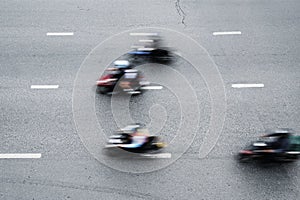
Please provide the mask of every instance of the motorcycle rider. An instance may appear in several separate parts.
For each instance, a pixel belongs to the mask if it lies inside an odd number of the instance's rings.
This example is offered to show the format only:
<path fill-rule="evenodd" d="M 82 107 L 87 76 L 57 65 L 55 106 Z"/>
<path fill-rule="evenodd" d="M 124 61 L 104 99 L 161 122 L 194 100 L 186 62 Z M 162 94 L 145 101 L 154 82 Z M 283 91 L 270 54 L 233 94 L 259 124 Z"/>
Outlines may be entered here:
<path fill-rule="evenodd" d="M 107 148 L 114 147 L 120 148 L 126 151 L 137 153 L 152 152 L 160 149 L 166 147 L 165 143 L 161 141 L 159 137 L 151 135 L 149 135 L 148 130 L 141 126 L 141 124 L 131 124 L 127 126 L 116 131 L 118 133 L 109 137 L 108 143 L 106 146 Z"/>
<path fill-rule="evenodd" d="M 288 148 L 290 143 L 289 139 L 290 133 L 274 133 L 276 134 L 272 134 L 264 136 L 265 137 L 277 137 L 276 141 L 272 142 L 271 147 L 273 148 L 265 150 L 265 152 L 270 153 L 285 153 Z"/>
<path fill-rule="evenodd" d="M 149 141 L 149 137 L 148 130 L 146 129 L 141 129 L 139 125 L 138 126 L 130 125 L 122 129 L 128 134 L 130 142 L 124 147 L 129 148 L 137 148 L 142 146 Z"/>
<path fill-rule="evenodd" d="M 111 78 L 109 79 L 114 80 L 114 85 L 117 84 L 118 88 L 121 89 L 126 92 L 134 92 L 140 85 L 140 78 L 141 76 L 139 71 L 134 69 L 133 68 L 129 61 L 125 60 L 116 60 L 114 63 L 114 67 L 108 68 L 106 71 L 110 74 Z M 137 90 L 136 93 L 138 93 Z"/>
<path fill-rule="evenodd" d="M 116 60 L 114 63 L 114 67 L 110 68 L 109 68 L 106 70 L 111 72 L 109 73 L 113 75 L 112 79 L 113 78 L 116 78 L 118 81 L 125 73 L 125 71 L 132 68 L 131 63 L 130 65 L 129 61 L 125 60 Z"/>
<path fill-rule="evenodd" d="M 239 151 L 238 158 L 241 161 L 246 161 L 250 159 L 265 159 L 265 161 L 294 161 L 300 157 L 300 136 L 294 135 L 292 129 L 281 129 L 277 130 L 271 130 L 267 131 L 268 134 L 261 137 L 259 140 L 254 142 L 243 150 Z"/>
<path fill-rule="evenodd" d="M 125 91 L 130 91 L 134 90 L 134 88 L 138 87 L 140 85 L 139 82 L 139 75 L 140 77 L 138 70 L 132 69 L 128 69 L 124 71 L 124 75 L 123 76 L 120 80 L 119 86 Z"/>

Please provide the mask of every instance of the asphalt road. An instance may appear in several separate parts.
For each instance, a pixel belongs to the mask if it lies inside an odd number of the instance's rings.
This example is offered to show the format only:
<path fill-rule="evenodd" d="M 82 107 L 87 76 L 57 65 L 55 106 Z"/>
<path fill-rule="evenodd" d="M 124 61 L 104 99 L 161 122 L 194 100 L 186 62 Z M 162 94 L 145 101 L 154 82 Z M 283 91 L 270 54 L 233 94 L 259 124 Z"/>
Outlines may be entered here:
<path fill-rule="evenodd" d="M 15 153 L 41 153 L 41 159 L 0 159 L 0 199 L 168 199 L 300 199 L 300 185 L 299 162 L 274 165 L 238 164 L 233 155 L 266 129 L 288 127 L 300 132 L 299 88 L 300 84 L 300 33 L 300 0 L 258 0 L 244 1 L 240 0 L 164 1 L 113 0 L 109 1 L 64 1 L 0 1 L 0 123 L 0 154 Z M 171 66 L 150 66 L 141 67 L 147 79 L 166 84 L 162 90 L 151 90 L 130 99 L 113 98 L 93 93 L 92 85 L 87 93 L 93 101 L 74 107 L 74 93 L 78 87 L 76 76 L 89 63 L 99 64 L 99 74 L 86 74 L 88 83 L 92 83 L 101 73 L 101 61 L 109 59 L 125 48 L 128 41 L 117 42 L 121 32 L 148 27 L 154 27 L 175 30 L 195 40 L 202 48 L 198 49 L 183 42 L 172 43 L 176 34 L 168 35 L 170 45 L 180 56 Z M 105 155 L 98 141 L 113 133 L 119 121 L 129 120 L 121 115 L 114 118 L 113 112 L 122 113 L 123 102 L 130 111 L 133 120 L 148 124 L 150 131 L 162 136 L 171 145 L 164 151 L 172 153 L 172 159 L 132 158 Z M 83 122 L 97 121 L 103 134 L 85 139 L 82 130 L 92 131 L 91 126 L 77 128 L 78 122 L 73 117 L 74 112 L 87 114 L 79 119 Z M 214 133 L 215 124 L 210 123 L 213 117 L 222 121 L 223 112 L 214 117 L 214 111 L 223 111 L 222 96 L 226 97 L 226 113 L 221 132 Z M 264 88 L 231 88 L 236 83 L 263 83 Z M 60 85 L 57 89 L 35 90 L 30 85 Z M 237 35 L 212 35 L 220 31 L 242 31 Z M 50 32 L 74 32 L 69 36 L 46 36 Z M 222 80 L 212 79 L 216 73 L 206 66 L 215 66 Z M 93 120 L 85 108 L 94 107 Z M 208 154 L 203 158 L 199 157 L 204 146 Z M 200 58 L 200 65 L 186 58 Z M 223 84 L 223 91 L 216 88 L 220 80 Z M 103 40 L 115 46 L 99 45 Z M 81 89 L 90 86 L 84 83 Z M 214 104 L 212 97 L 219 99 Z M 114 40 L 106 40 L 114 35 Z"/>

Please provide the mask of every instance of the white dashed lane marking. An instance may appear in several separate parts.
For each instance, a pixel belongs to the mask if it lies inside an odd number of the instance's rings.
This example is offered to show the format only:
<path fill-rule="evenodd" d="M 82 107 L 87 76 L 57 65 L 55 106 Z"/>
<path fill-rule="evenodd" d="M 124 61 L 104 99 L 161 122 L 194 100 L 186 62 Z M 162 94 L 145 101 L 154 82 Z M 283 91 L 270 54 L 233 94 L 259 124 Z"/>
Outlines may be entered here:
<path fill-rule="evenodd" d="M 264 84 L 260 84 L 262 83 L 258 84 L 232 84 L 232 88 L 263 88 L 264 86 Z"/>
<path fill-rule="evenodd" d="M 156 154 L 141 154 L 141 156 L 149 158 L 171 158 L 172 157 L 171 153 L 158 153 Z"/>
<path fill-rule="evenodd" d="M 138 48 L 138 51 L 152 51 L 156 49 L 154 48 L 146 48 L 142 47 L 144 48 Z"/>
<path fill-rule="evenodd" d="M 241 33 L 241 31 L 228 31 L 224 32 L 213 32 L 214 37 L 215 36 L 224 35 L 240 35 Z"/>
<path fill-rule="evenodd" d="M 130 33 L 130 36 L 156 36 L 159 34 L 157 33 Z"/>
<path fill-rule="evenodd" d="M 143 39 L 145 40 L 139 40 L 139 42 L 144 43 L 142 42 L 147 43 L 151 43 L 155 41 L 151 40 Z"/>
<path fill-rule="evenodd" d="M 72 36 L 75 34 L 72 32 L 49 32 L 48 31 L 47 36 Z"/>
<path fill-rule="evenodd" d="M 11 153 L 6 153 L 8 154 L 0 154 L 0 159 L 25 159 L 36 158 L 34 159 L 38 158 L 41 158 L 41 154 L 39 153 L 19 153 L 15 154 Z"/>
<path fill-rule="evenodd" d="M 163 86 L 145 86 L 140 89 L 147 90 L 159 90 L 163 89 Z"/>
<path fill-rule="evenodd" d="M 145 48 L 144 46 L 132 45 L 134 46 L 131 46 L 132 49 Z"/>
<path fill-rule="evenodd" d="M 55 89 L 59 88 L 59 85 L 31 85 L 31 89 Z"/>

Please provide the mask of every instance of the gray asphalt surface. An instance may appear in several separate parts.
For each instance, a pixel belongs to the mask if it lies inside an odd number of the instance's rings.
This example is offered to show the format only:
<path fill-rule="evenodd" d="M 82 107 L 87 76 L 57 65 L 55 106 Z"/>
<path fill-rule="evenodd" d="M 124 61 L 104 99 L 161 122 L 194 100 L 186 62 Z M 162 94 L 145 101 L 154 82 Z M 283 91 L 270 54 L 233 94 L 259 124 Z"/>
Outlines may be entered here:
<path fill-rule="evenodd" d="M 299 88 L 300 84 L 299 32 L 300 2 L 296 0 L 285 1 L 281 0 L 268 1 L 264 0 L 243 1 L 239 0 L 171 1 L 140 1 L 136 0 L 124 1 L 119 0 L 103 1 L 0 1 L 0 98 L 1 102 L 0 127 L 0 154 L 9 153 L 42 153 L 42 159 L 0 159 L 0 199 L 157 199 L 300 199 L 300 185 L 299 162 L 287 164 L 270 165 L 240 164 L 235 161 L 234 154 L 266 129 L 282 127 L 288 127 L 300 132 Z M 200 113 L 200 121 L 195 138 L 185 153 L 177 160 L 163 169 L 147 173 L 127 173 L 112 169 L 94 158 L 81 141 L 73 119 L 72 104 L 73 85 L 78 71 L 85 58 L 98 44 L 115 34 L 132 29 L 150 26 L 173 29 L 191 37 L 207 50 L 217 67 L 223 79 L 227 100 L 227 110 L 224 125 L 216 144 L 208 156 L 203 159 L 199 159 L 199 150 L 209 129 L 211 104 L 208 89 L 203 77 L 196 73 L 192 73 L 194 68 L 184 59 L 179 59 L 172 67 L 182 75 L 188 78 L 197 96 Z M 133 119 L 146 123 L 159 124 L 162 116 L 166 118 L 165 126 L 160 130 L 150 127 L 151 131 L 156 132 L 171 142 L 180 121 L 176 96 L 165 87 L 163 90 L 149 91 L 130 100 L 129 105 Z M 95 105 L 97 120 L 109 136 L 116 126 L 110 110 L 110 97 L 97 95 Z M 120 158 L 120 162 L 137 169 L 143 165 L 156 166 L 166 161 L 159 159 L 142 159 Z M 232 89 L 232 83 L 263 83 L 265 88 Z M 30 86 L 39 84 L 57 84 L 60 88 L 53 90 L 31 90 Z M 242 35 L 212 36 L 214 31 L 241 31 Z M 74 32 L 74 36 L 47 36 L 46 32 Z M 166 77 L 164 69 L 153 78 L 172 80 L 172 77 Z M 114 51 L 117 46 L 106 49 L 107 55 Z M 118 158 L 111 158 L 113 163 L 118 163 Z M 186 127 L 185 134 L 189 134 L 190 127 Z"/>

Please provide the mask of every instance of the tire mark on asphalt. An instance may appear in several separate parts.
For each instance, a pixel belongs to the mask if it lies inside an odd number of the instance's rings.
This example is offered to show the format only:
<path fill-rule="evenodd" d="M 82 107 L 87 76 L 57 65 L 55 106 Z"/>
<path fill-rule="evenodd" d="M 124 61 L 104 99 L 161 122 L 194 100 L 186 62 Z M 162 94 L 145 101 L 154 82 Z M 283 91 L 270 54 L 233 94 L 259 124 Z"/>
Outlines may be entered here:
<path fill-rule="evenodd" d="M 25 179 L 7 178 L 1 177 L 0 180 L 1 183 L 15 184 L 19 184 L 40 186 L 44 186 L 55 187 L 72 189 L 77 190 L 88 191 L 112 194 L 118 194 L 130 197 L 134 197 L 142 199 L 163 199 L 160 197 L 156 197 L 149 193 L 136 192 L 127 190 L 110 187 L 97 186 L 87 185 L 79 185 L 68 182 L 58 181 L 45 180 L 33 179 Z"/>

